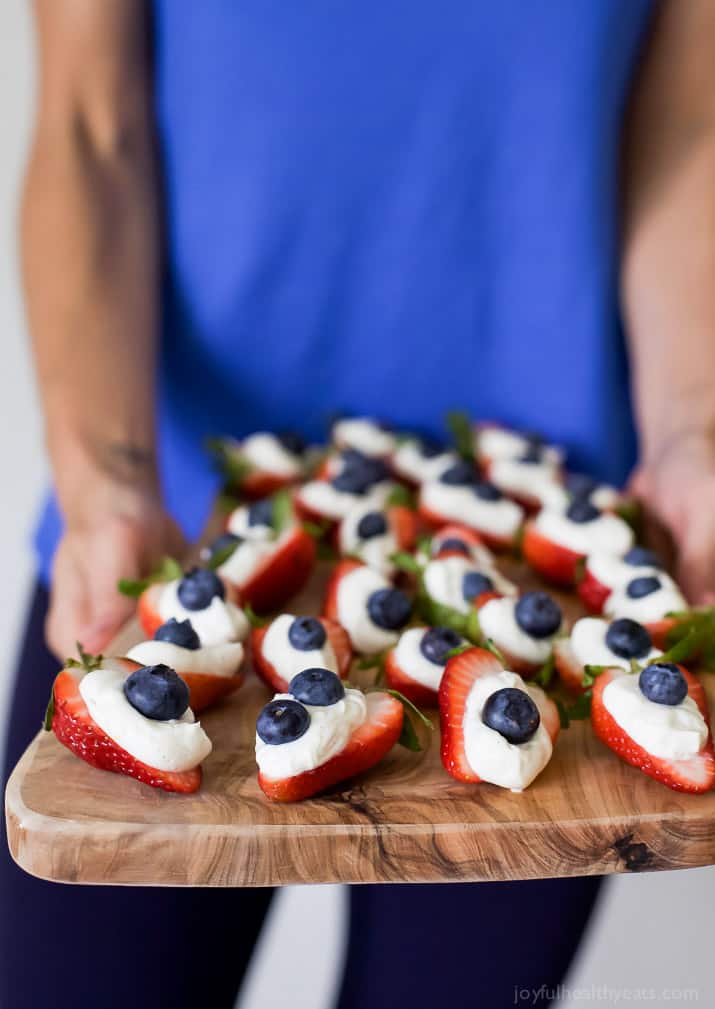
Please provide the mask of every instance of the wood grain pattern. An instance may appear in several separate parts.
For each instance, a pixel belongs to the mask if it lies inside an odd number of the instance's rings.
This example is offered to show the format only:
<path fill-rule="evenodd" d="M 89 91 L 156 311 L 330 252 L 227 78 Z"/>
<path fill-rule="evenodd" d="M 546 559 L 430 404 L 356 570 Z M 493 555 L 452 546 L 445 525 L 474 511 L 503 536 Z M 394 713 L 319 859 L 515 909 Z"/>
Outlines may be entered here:
<path fill-rule="evenodd" d="M 214 743 L 200 792 L 189 797 L 167 795 L 123 777 L 90 768 L 62 747 L 51 734 L 40 733 L 18 764 L 8 784 L 5 805 L 12 856 L 27 872 L 55 881 L 114 884 L 248 886 L 327 882 L 454 881 L 501 880 L 687 868 L 715 863 L 715 795 L 689 796 L 672 792 L 625 764 L 593 737 L 587 724 L 577 724 L 561 735 L 550 765 L 526 792 L 517 796 L 491 785 L 464 786 L 447 776 L 440 765 L 438 728 L 427 752 L 415 755 L 396 747 L 379 767 L 323 797 L 294 805 L 271 804 L 258 789 L 253 751 L 256 712 L 270 694 L 252 675 L 238 693 L 201 719 Z M 325 575 L 323 570 L 293 608 L 296 612 L 317 612 Z M 504 570 L 526 588 L 533 585 L 532 577 L 517 565 L 506 565 Z M 119 654 L 140 637 L 134 624 L 114 644 Z M 571 597 L 560 597 L 572 618 L 581 612 Z M 705 677 L 711 703 L 715 692 L 715 676 Z"/>

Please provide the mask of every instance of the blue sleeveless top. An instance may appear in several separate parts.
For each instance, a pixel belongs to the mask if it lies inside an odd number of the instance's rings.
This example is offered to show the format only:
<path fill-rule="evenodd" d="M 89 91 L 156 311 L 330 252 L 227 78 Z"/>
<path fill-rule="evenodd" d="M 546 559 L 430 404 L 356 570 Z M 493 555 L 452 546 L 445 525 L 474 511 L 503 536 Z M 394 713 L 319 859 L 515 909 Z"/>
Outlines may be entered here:
<path fill-rule="evenodd" d="M 368 0 L 364 2 L 248 0 L 155 0 L 156 111 L 164 174 L 167 233 L 162 356 L 159 375 L 161 463 L 169 506 L 191 536 L 199 532 L 217 482 L 200 447 L 206 433 L 245 433 L 258 428 L 296 428 L 313 438 L 324 437 L 326 419 L 337 410 L 373 414 L 401 426 L 418 425 L 438 433 L 450 407 L 538 430 L 568 446 L 576 463 L 610 480 L 623 480 L 634 457 L 634 439 L 617 300 L 617 180 L 619 135 L 624 104 L 652 0 L 448 0 Z M 51 501 L 37 538 L 45 571 L 59 532 L 60 517 Z"/>

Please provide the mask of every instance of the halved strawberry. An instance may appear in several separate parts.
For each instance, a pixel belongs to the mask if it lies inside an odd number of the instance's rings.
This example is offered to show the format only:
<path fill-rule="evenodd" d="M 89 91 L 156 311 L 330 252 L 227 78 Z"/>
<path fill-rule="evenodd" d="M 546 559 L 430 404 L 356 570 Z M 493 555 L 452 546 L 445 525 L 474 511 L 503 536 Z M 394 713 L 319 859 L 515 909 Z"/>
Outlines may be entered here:
<path fill-rule="evenodd" d="M 262 645 L 268 626 L 254 628 L 251 633 L 251 644 L 254 667 L 257 674 L 263 681 L 277 693 L 287 692 L 288 682 L 264 656 Z M 335 654 L 337 662 L 337 672 L 341 679 L 346 679 L 349 673 L 353 655 L 352 647 L 348 633 L 338 622 L 323 616 L 320 620 Z"/>
<path fill-rule="evenodd" d="M 557 639 L 554 645 L 554 661 L 556 670 L 563 686 L 573 694 L 582 694 L 585 690 L 583 683 L 584 667 L 577 659 L 569 638 Z"/>
<path fill-rule="evenodd" d="M 296 517 L 301 521 L 308 522 L 324 527 L 326 534 L 329 534 L 337 524 L 336 520 L 330 518 L 324 514 L 308 506 L 297 491 L 293 495 L 293 506 Z"/>
<path fill-rule="evenodd" d="M 609 587 L 603 584 L 594 576 L 586 566 L 582 579 L 579 582 L 577 588 L 578 595 L 589 612 L 598 615 L 602 613 L 606 602 L 612 591 Z"/>
<path fill-rule="evenodd" d="M 524 528 L 524 534 L 522 544 L 522 550 L 524 557 L 531 567 L 549 581 L 561 585 L 572 585 L 576 582 L 579 566 L 584 556 L 549 539 L 541 534 L 534 524 L 533 520 L 528 520 Z"/>
<path fill-rule="evenodd" d="M 159 612 L 159 601 L 164 588 L 164 583 L 155 583 L 148 586 L 139 597 L 137 614 L 143 631 L 148 639 L 153 638 L 155 633 L 164 622 Z"/>
<path fill-rule="evenodd" d="M 241 670 L 232 676 L 219 676 L 206 673 L 178 672 L 179 677 L 189 686 L 190 697 L 189 705 L 194 712 L 199 712 L 213 705 L 223 698 L 238 690 L 245 680 L 245 672 Z"/>
<path fill-rule="evenodd" d="M 465 526 L 454 523 L 450 523 L 439 528 L 433 538 L 433 556 L 440 557 L 455 555 L 462 555 L 463 551 L 456 549 L 451 549 L 448 544 L 446 548 L 441 547 L 441 543 L 449 543 L 449 541 L 461 541 L 468 548 L 483 547 L 484 543 L 480 536 L 473 530 Z"/>
<path fill-rule="evenodd" d="M 150 767 L 135 758 L 108 736 L 92 719 L 79 690 L 80 670 L 64 669 L 58 675 L 53 686 L 54 712 L 52 718 L 52 730 L 61 743 L 86 762 L 97 768 L 127 775 L 154 787 L 169 791 L 184 793 L 195 792 L 200 786 L 202 774 L 200 766 L 184 772 L 169 772 Z M 112 663 L 117 664 L 129 674 L 139 666 L 135 663 L 124 659 L 105 660 L 105 665 Z"/>
<path fill-rule="evenodd" d="M 403 706 L 397 699 L 384 692 L 373 692 L 366 695 L 367 709 L 367 720 L 352 733 L 345 748 L 330 760 L 312 770 L 284 779 L 269 779 L 259 771 L 258 778 L 259 785 L 269 799 L 285 802 L 299 801 L 317 794 L 374 766 L 385 756 L 400 737 L 403 721 Z"/>
<path fill-rule="evenodd" d="M 705 691 L 696 677 L 682 666 L 679 667 L 688 685 L 688 693 L 698 707 L 708 726 L 708 738 L 703 748 L 693 757 L 682 760 L 670 760 L 654 756 L 634 741 L 630 735 L 616 722 L 603 703 L 603 693 L 607 685 L 619 676 L 631 675 L 617 668 L 605 670 L 597 677 L 594 684 L 591 711 L 592 726 L 596 736 L 625 761 L 666 786 L 678 791 L 701 794 L 715 787 L 715 758 Z"/>
<path fill-rule="evenodd" d="M 481 780 L 472 769 L 466 757 L 463 726 L 468 696 L 476 678 L 498 674 L 504 668 L 494 654 L 484 649 L 475 647 L 455 656 L 449 660 L 442 678 L 439 694 L 440 720 L 442 737 L 441 756 L 443 766 L 452 777 L 464 782 L 477 782 Z M 544 704 L 539 706 L 542 720 L 553 742 L 561 729 L 558 711 L 554 702 L 544 695 Z"/>
<path fill-rule="evenodd" d="M 400 550 L 409 552 L 414 549 L 419 531 L 419 522 L 417 513 L 412 509 L 404 505 L 393 505 L 388 507 L 387 514 L 389 524 Z"/>
<path fill-rule="evenodd" d="M 255 501 L 270 496 L 283 488 L 295 483 L 295 479 L 255 468 L 246 473 L 242 478 L 238 488 L 241 494 L 246 500 Z"/>
<path fill-rule="evenodd" d="M 418 509 L 419 517 L 429 529 L 441 531 L 445 526 L 454 524 L 454 520 L 446 517 L 432 510 L 420 503 Z M 514 545 L 515 537 L 498 536 L 480 529 L 476 534 L 484 544 L 496 551 L 503 551 L 511 549 Z"/>
<path fill-rule="evenodd" d="M 386 655 L 384 668 L 386 682 L 389 687 L 399 692 L 418 707 L 436 707 L 438 703 L 439 692 L 415 680 L 400 667 L 395 656 L 395 649 L 390 649 Z"/>
<path fill-rule="evenodd" d="M 337 598 L 338 588 L 341 580 L 348 574 L 358 568 L 364 566 L 361 561 L 351 558 L 345 558 L 337 563 L 334 568 L 327 586 L 323 609 L 323 615 L 329 618 L 339 624 Z"/>
<path fill-rule="evenodd" d="M 269 555 L 260 564 L 248 582 L 237 591 L 241 603 L 250 605 L 255 612 L 261 614 L 278 609 L 303 588 L 312 573 L 316 559 L 316 544 L 314 538 L 300 526 L 296 526 L 288 537 Z"/>
<path fill-rule="evenodd" d="M 678 624 L 678 619 L 675 617 L 665 617 L 660 620 L 650 623 L 644 625 L 650 634 L 654 647 L 665 652 L 669 646 L 668 642 L 669 634 Z"/>

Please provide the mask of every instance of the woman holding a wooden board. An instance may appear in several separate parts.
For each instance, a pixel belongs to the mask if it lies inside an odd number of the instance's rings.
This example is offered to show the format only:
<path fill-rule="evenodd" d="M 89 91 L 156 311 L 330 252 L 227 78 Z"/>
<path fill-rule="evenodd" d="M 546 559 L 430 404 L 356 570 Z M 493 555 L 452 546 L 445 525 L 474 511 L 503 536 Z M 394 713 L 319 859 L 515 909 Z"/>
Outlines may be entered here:
<path fill-rule="evenodd" d="M 34 732 L 58 662 L 80 638 L 88 651 L 100 651 L 132 610 L 114 590 L 118 577 L 135 577 L 200 531 L 217 485 L 201 448 L 205 434 L 298 428 L 316 439 L 334 410 L 382 416 L 399 426 L 432 428 L 452 405 L 543 433 L 568 447 L 579 466 L 615 483 L 627 480 L 671 528 L 680 551 L 680 579 L 694 601 L 710 596 L 715 564 L 715 474 L 715 316 L 712 187 L 715 14 L 708 0 L 582 4 L 452 3 L 233 5 L 221 0 L 36 0 L 40 63 L 39 110 L 21 217 L 27 298 L 55 488 L 38 531 L 40 573 L 15 689 L 6 759 L 10 768 Z M 12 1007 L 231 1006 L 270 900 L 269 891 L 63 888 L 41 883 L 17 871 L 5 854 L 2 866 L 0 1000 Z M 339 1006 L 513 1005 L 514 987 L 553 989 L 567 968 L 597 893 L 595 879 L 500 884 L 354 888 L 351 894 L 351 938 Z M 618 222 L 620 152 L 624 154 L 623 220 Z M 619 146 L 624 108 L 631 93 L 625 145 Z"/>

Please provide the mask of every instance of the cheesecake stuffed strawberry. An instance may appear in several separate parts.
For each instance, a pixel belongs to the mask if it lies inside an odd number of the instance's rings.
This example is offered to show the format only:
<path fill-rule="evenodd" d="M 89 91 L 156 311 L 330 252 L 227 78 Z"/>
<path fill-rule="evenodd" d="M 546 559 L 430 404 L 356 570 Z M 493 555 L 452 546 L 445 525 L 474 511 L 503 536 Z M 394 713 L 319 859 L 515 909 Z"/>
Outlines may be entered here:
<path fill-rule="evenodd" d="M 404 439 L 396 448 L 391 460 L 392 469 L 400 479 L 415 487 L 432 480 L 438 480 L 442 473 L 460 460 L 456 453 L 446 448 L 443 443 L 429 438 L 415 436 Z"/>
<path fill-rule="evenodd" d="M 251 645 L 254 668 L 262 680 L 276 692 L 285 692 L 292 678 L 306 668 L 313 667 L 325 668 L 335 673 L 342 679 L 347 678 L 352 660 L 352 646 L 347 631 L 335 621 L 325 617 L 297 616 L 285 613 L 276 617 L 266 626 L 254 628 L 251 634 Z"/>
<path fill-rule="evenodd" d="M 240 492 L 244 498 L 257 500 L 273 493 L 281 488 L 297 482 L 305 475 L 307 468 L 307 452 L 305 442 L 299 434 L 291 432 L 277 434 L 266 432 L 255 432 L 242 440 L 230 439 L 220 439 L 211 443 L 211 449 L 216 457 L 219 466 L 231 489 Z"/>
<path fill-rule="evenodd" d="M 400 632 L 409 622 L 412 611 L 412 603 L 405 593 L 393 587 L 385 575 L 359 561 L 346 559 L 337 564 L 327 588 L 324 615 L 342 625 L 348 633 L 354 650 L 365 656 L 376 655 L 390 648 L 397 642 Z"/>
<path fill-rule="evenodd" d="M 675 790 L 693 793 L 704 793 L 715 787 L 715 762 L 706 696 L 700 681 L 684 667 L 665 661 L 654 661 L 635 674 L 619 669 L 608 669 L 597 677 L 594 684 L 591 711 L 592 726 L 596 736 L 625 761 L 661 783 Z"/>
<path fill-rule="evenodd" d="M 163 665 L 140 666 L 130 660 L 83 656 L 81 664 L 71 660 L 55 679 L 46 722 L 61 743 L 86 762 L 95 767 L 129 776 L 151 786 L 169 791 L 188 793 L 196 791 L 201 783 L 201 764 L 211 751 L 211 742 L 189 708 L 189 688 L 173 669 Z"/>
<path fill-rule="evenodd" d="M 547 444 L 540 435 L 515 430 L 495 423 L 481 422 L 474 426 L 475 455 L 481 465 L 486 468 L 498 460 L 518 460 L 528 456 L 538 455 L 539 460 L 557 469 L 563 464 L 564 458 L 563 450 L 557 446 Z"/>
<path fill-rule="evenodd" d="M 444 626 L 429 627 L 418 626 L 408 628 L 402 632 L 396 645 L 387 652 L 384 665 L 386 683 L 391 688 L 398 691 L 416 706 L 437 707 L 439 687 L 450 653 L 455 649 L 465 644 L 465 639 L 452 628 Z"/>
<path fill-rule="evenodd" d="M 418 529 L 417 515 L 413 510 L 403 505 L 388 505 L 383 508 L 377 508 L 369 502 L 360 504 L 351 509 L 339 525 L 337 532 L 337 544 L 339 555 L 358 558 L 368 565 L 388 575 L 393 574 L 395 569 L 391 559 L 397 551 L 411 551 L 415 545 Z"/>
<path fill-rule="evenodd" d="M 611 618 L 627 617 L 646 625 L 656 646 L 665 650 L 669 632 L 676 627 L 679 618 L 675 615 L 687 610 L 688 605 L 682 593 L 673 579 L 663 571 L 656 574 L 636 576 L 608 596 L 604 606 L 604 612 Z"/>
<path fill-rule="evenodd" d="M 503 656 L 508 668 L 526 677 L 532 676 L 550 659 L 555 642 L 562 631 L 563 617 L 560 607 L 550 595 L 542 591 L 530 591 L 517 598 L 507 597 L 489 599 L 479 608 L 478 619 L 481 640 L 492 642 Z"/>
<path fill-rule="evenodd" d="M 527 788 L 543 770 L 551 758 L 560 723 L 557 707 L 540 687 L 527 683 L 516 673 L 503 667 L 493 653 L 481 648 L 471 648 L 449 659 L 439 690 L 440 721 L 442 738 L 441 755 L 443 766 L 450 775 L 461 782 L 486 782 L 518 792 Z"/>
<path fill-rule="evenodd" d="M 629 618 L 623 618 L 611 621 L 598 617 L 584 617 L 575 622 L 568 637 L 559 638 L 554 644 L 555 665 L 561 682 L 572 693 L 582 693 L 586 687 L 583 679 L 588 667 L 618 667 L 630 670 L 632 662 L 644 663 L 658 657 L 660 651 L 654 647 L 651 635 L 645 626 Z"/>
<path fill-rule="evenodd" d="M 633 532 L 629 525 L 617 515 L 601 511 L 586 498 L 576 498 L 565 508 L 545 508 L 525 524 L 522 546 L 524 557 L 534 570 L 555 584 L 572 585 L 578 580 L 579 570 L 587 555 L 601 552 L 617 555 L 626 553 L 633 545 Z"/>
<path fill-rule="evenodd" d="M 534 440 L 522 454 L 512 457 L 498 457 L 490 459 L 483 464 L 484 471 L 489 480 L 505 494 L 515 500 L 530 512 L 538 511 L 542 506 L 559 507 L 564 505 L 568 499 L 568 493 L 564 487 L 560 464 L 548 454 L 540 442 Z"/>
<path fill-rule="evenodd" d="M 475 531 L 487 545 L 496 549 L 505 549 L 514 545 L 524 518 L 524 511 L 522 507 L 508 498 L 491 482 L 480 479 L 474 466 L 469 462 L 462 460 L 444 471 L 439 478 L 423 484 L 420 491 L 419 506 L 420 514 L 427 525 L 434 529 L 449 523 L 458 523 Z"/>
<path fill-rule="evenodd" d="M 634 578 L 659 574 L 664 567 L 655 552 L 641 546 L 634 546 L 621 555 L 606 551 L 595 552 L 588 555 L 585 561 L 582 575 L 578 582 L 577 591 L 583 603 L 591 613 L 600 614 L 604 612 L 606 601 L 612 592 L 623 589 Z"/>
<path fill-rule="evenodd" d="M 431 560 L 424 567 L 420 576 L 419 602 L 421 611 L 432 624 L 446 623 L 461 632 L 466 632 L 469 615 L 496 596 L 516 594 L 516 586 L 507 579 L 493 566 L 480 567 L 477 563 L 460 553 L 446 552 Z"/>
<path fill-rule="evenodd" d="M 142 628 L 147 637 L 153 638 L 158 628 L 172 619 L 180 622 L 188 620 L 204 647 L 230 641 L 244 641 L 251 627 L 244 613 L 231 599 L 224 583 L 217 573 L 207 568 L 194 567 L 180 577 L 164 582 L 154 582 L 143 591 L 138 600 L 138 614 Z"/>
<path fill-rule="evenodd" d="M 319 793 L 369 769 L 380 761 L 400 738 L 403 722 L 403 704 L 386 692 L 365 692 L 345 686 L 333 671 L 317 667 L 303 670 L 290 681 L 287 691 L 277 694 L 259 713 L 256 725 L 256 756 L 259 785 L 268 798 L 277 801 L 299 801 Z"/>
<path fill-rule="evenodd" d="M 175 670 L 189 687 L 189 704 L 193 711 L 201 711 L 238 689 L 244 681 L 244 645 L 239 640 L 228 640 L 207 645 L 202 643 L 189 618 L 181 621 L 171 618 L 156 630 L 152 639 L 138 643 L 128 651 L 127 657 L 143 666 L 165 665 Z"/>
<path fill-rule="evenodd" d="M 341 454 L 338 469 L 328 465 L 325 475 L 307 482 L 297 489 L 295 496 L 295 505 L 300 516 L 311 521 L 332 523 L 340 521 L 356 506 L 367 504 L 377 508 L 383 507 L 396 486 L 387 464 L 382 459 L 368 457 L 356 452 Z"/>
<path fill-rule="evenodd" d="M 344 417 L 335 421 L 331 430 L 331 440 L 336 447 L 341 450 L 354 450 L 367 457 L 388 458 L 398 444 L 395 434 L 389 426 L 382 422 L 369 417 Z"/>
<path fill-rule="evenodd" d="M 496 563 L 494 555 L 474 531 L 458 524 L 449 524 L 438 529 L 429 541 L 422 543 L 417 555 L 419 561 L 426 564 L 430 559 L 444 557 L 452 555 L 465 557 L 472 560 L 479 568 L 493 569 Z"/>

